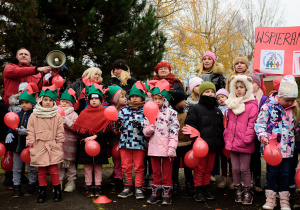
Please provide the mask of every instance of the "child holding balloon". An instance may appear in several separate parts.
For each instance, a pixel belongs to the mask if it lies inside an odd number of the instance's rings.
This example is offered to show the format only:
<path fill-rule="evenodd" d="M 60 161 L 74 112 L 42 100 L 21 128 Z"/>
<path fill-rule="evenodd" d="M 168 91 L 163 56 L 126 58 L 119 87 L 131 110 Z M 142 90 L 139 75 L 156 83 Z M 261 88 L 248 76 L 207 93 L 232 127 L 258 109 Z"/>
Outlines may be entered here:
<path fill-rule="evenodd" d="M 147 203 L 154 204 L 161 200 L 162 196 L 162 204 L 165 205 L 171 204 L 171 192 L 173 185 L 172 177 L 173 159 L 176 155 L 176 150 L 178 142 L 179 123 L 177 117 L 177 112 L 169 107 L 169 101 L 172 97 L 169 91 L 170 86 L 168 81 L 163 79 L 161 80 L 154 80 L 147 82 L 150 86 L 153 102 L 146 102 L 149 103 L 155 103 L 159 108 L 157 116 L 152 112 L 150 113 L 145 108 L 144 111 L 146 118 L 144 121 L 144 128 L 143 132 L 146 137 L 150 137 L 149 141 L 148 154 L 151 158 L 152 170 L 153 170 L 152 195 L 147 201 Z M 150 121 L 152 117 L 156 117 L 155 121 Z M 163 192 L 161 196 L 161 188 Z M 163 181 L 161 180 L 163 175 Z"/>
<path fill-rule="evenodd" d="M 263 206 L 263 209 L 273 209 L 276 205 L 276 192 L 278 187 L 279 192 L 281 209 L 290 209 L 289 198 L 289 185 L 291 169 L 291 161 L 294 153 L 295 139 L 295 130 L 299 132 L 299 111 L 296 106 L 295 100 L 298 96 L 298 87 L 294 77 L 291 75 L 286 75 L 281 80 L 278 94 L 271 95 L 261 109 L 255 124 L 255 130 L 262 145 L 269 144 L 271 139 L 275 140 L 276 146 L 280 151 L 282 155 L 282 160 L 279 165 L 271 165 L 267 163 L 267 187 L 265 191 L 266 197 L 266 202 Z M 276 185 L 279 179 L 279 186 Z M 275 159 L 275 156 L 270 158 Z"/>
<path fill-rule="evenodd" d="M 26 147 L 26 139 L 27 131 L 26 133 L 27 123 L 29 118 L 33 111 L 33 107 L 36 103 L 35 93 L 26 88 L 20 95 L 19 100 L 21 108 L 21 111 L 17 113 L 20 119 L 19 129 L 15 131 L 11 128 L 9 128 L 7 137 L 6 138 L 5 143 L 11 143 L 11 149 L 13 152 L 13 184 L 14 182 L 13 191 L 13 197 L 20 197 L 21 193 L 21 177 L 23 165 L 23 162 L 21 158 L 21 153 Z M 27 189 L 25 196 L 29 196 L 34 194 L 36 188 L 35 184 L 37 179 L 37 172 L 36 167 L 30 166 L 30 164 L 26 162 L 27 169 L 29 176 L 29 181 Z"/>
<path fill-rule="evenodd" d="M 87 85 L 85 90 L 88 94 L 88 100 L 89 106 L 81 112 L 74 124 L 73 129 L 81 138 L 80 143 L 79 141 L 78 156 L 77 154 L 79 164 L 84 164 L 86 192 L 87 197 L 101 196 L 102 170 L 102 164 L 108 164 L 107 147 L 107 141 L 111 138 L 112 134 L 111 130 L 112 126 L 112 122 L 105 117 L 104 112 L 105 108 L 101 105 L 104 91 L 102 85 L 92 84 L 89 88 Z M 99 143 L 101 149 L 99 153 L 90 155 L 89 148 L 85 146 L 88 145 L 88 141 L 92 141 L 90 140 L 94 140 Z M 94 190 L 92 187 L 93 174 L 92 174 L 94 170 L 95 186 Z"/>
<path fill-rule="evenodd" d="M 26 144 L 30 149 L 31 166 L 38 167 L 39 190 L 40 190 L 37 202 L 41 203 L 45 202 L 47 195 L 46 191 L 47 189 L 47 181 L 46 176 L 48 171 L 51 176 L 54 189 L 54 196 L 53 201 L 58 202 L 62 200 L 61 187 L 59 179 L 59 175 L 57 169 L 57 164 L 63 162 L 63 151 L 62 147 L 64 140 L 64 133 L 63 120 L 60 114 L 58 114 L 58 108 L 55 102 L 57 98 L 57 89 L 55 85 L 44 87 L 41 92 L 37 101 L 35 108 L 28 121 L 27 130 Z"/>
<path fill-rule="evenodd" d="M 65 116 L 62 116 L 63 120 L 65 135 L 65 140 L 63 144 L 64 158 L 64 162 L 58 165 L 58 170 L 60 182 L 62 188 L 65 171 L 67 168 L 67 176 L 68 182 L 65 186 L 64 192 L 73 192 L 76 188 L 74 180 L 76 179 L 76 173 L 77 173 L 75 164 L 77 148 L 77 138 L 72 129 L 73 125 L 78 117 L 78 114 L 74 110 L 73 106 L 76 100 L 76 95 L 75 91 L 71 88 L 64 90 L 61 96 L 60 101 L 60 107 L 62 107 L 65 113 Z"/>
<path fill-rule="evenodd" d="M 123 198 L 133 195 L 132 170 L 132 166 L 134 163 L 135 181 L 135 193 L 136 199 L 144 199 L 144 195 L 142 191 L 144 172 L 145 167 L 144 164 L 144 160 L 147 143 L 147 141 L 143 133 L 142 121 L 144 120 L 143 106 L 145 103 L 145 95 L 147 92 L 146 86 L 141 81 L 137 81 L 133 86 L 130 91 L 128 96 L 129 96 L 128 106 L 121 108 L 119 112 L 119 116 L 118 120 L 122 126 L 120 127 L 121 133 L 121 137 L 119 146 L 120 150 L 122 171 L 123 173 L 124 190 L 118 194 L 118 197 Z"/>
<path fill-rule="evenodd" d="M 200 133 L 201 137 L 207 144 L 209 148 L 208 154 L 201 158 L 199 162 L 194 169 L 194 186 L 196 189 L 194 196 L 195 200 L 199 202 L 204 202 L 207 200 L 212 200 L 216 199 L 210 189 L 210 179 L 214 166 L 216 152 L 222 150 L 224 146 L 223 133 L 224 129 L 223 122 L 223 117 L 222 112 L 218 109 L 217 104 L 216 97 L 215 99 L 216 88 L 214 84 L 207 81 L 202 83 L 199 87 L 199 93 L 200 99 L 198 103 L 190 108 L 186 117 L 185 124 L 189 125 L 197 129 Z M 199 154 L 195 154 L 195 155 L 199 157 Z"/>

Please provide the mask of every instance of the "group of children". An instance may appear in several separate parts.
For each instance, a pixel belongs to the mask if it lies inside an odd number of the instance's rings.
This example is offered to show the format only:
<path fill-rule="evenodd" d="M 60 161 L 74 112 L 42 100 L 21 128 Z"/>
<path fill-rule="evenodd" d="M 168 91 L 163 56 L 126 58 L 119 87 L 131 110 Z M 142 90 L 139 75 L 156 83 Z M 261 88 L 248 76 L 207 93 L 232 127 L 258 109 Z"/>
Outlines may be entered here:
<path fill-rule="evenodd" d="M 235 189 L 235 201 L 247 205 L 252 204 L 253 196 L 251 189 L 252 172 L 256 186 L 260 187 L 260 174 L 250 169 L 251 161 L 260 161 L 260 146 L 264 147 L 272 139 L 276 138 L 283 157 L 279 167 L 267 164 L 267 181 L 265 209 L 273 209 L 276 205 L 276 192 L 279 192 L 281 209 L 289 209 L 289 189 L 291 165 L 295 144 L 295 137 L 299 129 L 299 113 L 295 100 L 298 96 L 298 88 L 293 76 L 289 75 L 283 77 L 278 91 L 266 98 L 261 89 L 261 79 L 256 73 L 232 75 L 228 82 L 230 92 L 225 89 L 216 90 L 215 84 L 197 78 L 191 79 L 191 97 L 188 101 L 188 111 L 185 111 L 187 99 L 184 92 L 171 90 L 167 80 L 151 80 L 146 85 L 140 81 L 135 82 L 128 94 L 118 86 L 110 86 L 106 88 L 96 83 L 85 87 L 85 93 L 88 106 L 77 116 L 73 106 L 76 100 L 75 92 L 70 88 L 63 93 L 59 102 L 65 113 L 65 117 L 58 114 L 57 97 L 57 89 L 55 85 L 43 88 L 36 101 L 36 93 L 29 83 L 19 98 L 22 110 L 18 114 L 20 118 L 20 126 L 15 130 L 9 130 L 5 143 L 13 143 L 14 161 L 13 176 L 14 186 L 13 197 L 20 197 L 20 180 L 23 164 L 19 154 L 29 146 L 31 161 L 28 165 L 29 181 L 26 195 L 31 195 L 35 192 L 36 174 L 36 167 L 38 167 L 39 194 L 37 203 L 45 202 L 47 186 L 46 175 L 48 170 L 54 187 L 54 201 L 62 201 L 61 191 L 65 170 L 67 170 L 68 182 L 65 187 L 65 191 L 70 192 L 75 191 L 76 163 L 84 165 L 86 192 L 87 197 L 101 196 L 102 165 L 108 163 L 108 146 L 119 144 L 121 158 L 114 158 L 114 179 L 124 187 L 117 197 L 124 198 L 135 194 L 136 199 L 144 199 L 143 185 L 146 156 L 150 157 L 152 170 L 151 196 L 146 203 L 154 204 L 161 200 L 164 205 L 171 204 L 171 192 L 179 193 L 178 171 L 180 163 L 186 153 L 191 150 L 195 139 L 191 139 L 181 131 L 184 125 L 189 125 L 197 129 L 209 148 L 208 154 L 200 160 L 194 169 L 194 174 L 183 162 L 187 194 L 193 195 L 196 201 L 204 202 L 216 198 L 210 189 L 210 181 L 217 154 L 221 154 L 222 181 L 217 186 L 224 188 L 228 179 L 230 187 Z M 150 91 L 151 99 L 158 107 L 159 111 L 154 124 L 145 117 L 143 107 Z M 85 150 L 85 145 L 93 139 L 100 144 L 101 150 L 97 156 L 89 156 Z M 118 113 L 118 120 L 114 122 L 106 118 L 104 113 L 106 104 L 117 107 Z M 222 152 L 224 148 L 230 152 L 230 160 Z M 134 167 L 135 180 L 132 179 L 132 167 Z M 227 179 L 228 162 L 230 173 Z"/>

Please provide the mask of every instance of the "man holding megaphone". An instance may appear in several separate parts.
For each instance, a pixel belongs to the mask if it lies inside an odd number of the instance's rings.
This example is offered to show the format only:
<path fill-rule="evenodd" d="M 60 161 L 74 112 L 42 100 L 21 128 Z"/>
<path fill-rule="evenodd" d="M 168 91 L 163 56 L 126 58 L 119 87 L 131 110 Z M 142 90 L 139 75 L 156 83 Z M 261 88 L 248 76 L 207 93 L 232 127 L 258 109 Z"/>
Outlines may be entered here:
<path fill-rule="evenodd" d="M 18 87 L 21 82 L 26 82 L 28 83 L 33 82 L 37 84 L 40 89 L 44 86 L 48 85 L 46 80 L 43 79 L 43 74 L 50 72 L 51 68 L 52 67 L 48 66 L 38 67 L 31 64 L 31 56 L 30 52 L 26 49 L 25 48 L 21 48 L 16 52 L 16 57 L 17 61 L 13 63 L 11 63 L 5 66 L 3 73 L 4 83 L 4 98 L 5 104 L 8 108 L 9 104 L 9 97 L 14 94 L 18 94 Z"/>

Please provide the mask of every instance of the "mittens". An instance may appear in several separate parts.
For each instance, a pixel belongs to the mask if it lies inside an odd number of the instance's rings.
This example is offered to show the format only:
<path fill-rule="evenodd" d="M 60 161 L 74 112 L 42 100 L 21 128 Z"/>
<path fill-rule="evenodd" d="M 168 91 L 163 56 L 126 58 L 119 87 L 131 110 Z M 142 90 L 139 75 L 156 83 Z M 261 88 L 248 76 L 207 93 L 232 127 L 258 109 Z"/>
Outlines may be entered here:
<path fill-rule="evenodd" d="M 168 156 L 171 157 L 175 157 L 176 155 L 176 149 L 172 147 L 169 147 L 168 150 Z"/>
<path fill-rule="evenodd" d="M 9 133 L 6 138 L 5 141 L 5 143 L 12 143 L 13 141 L 14 135 L 11 133 Z"/>
<path fill-rule="evenodd" d="M 22 127 L 18 128 L 18 134 L 21 135 L 27 135 L 27 133 L 26 130 L 27 132 L 26 128 L 23 127 L 25 126 L 20 126 Z"/>

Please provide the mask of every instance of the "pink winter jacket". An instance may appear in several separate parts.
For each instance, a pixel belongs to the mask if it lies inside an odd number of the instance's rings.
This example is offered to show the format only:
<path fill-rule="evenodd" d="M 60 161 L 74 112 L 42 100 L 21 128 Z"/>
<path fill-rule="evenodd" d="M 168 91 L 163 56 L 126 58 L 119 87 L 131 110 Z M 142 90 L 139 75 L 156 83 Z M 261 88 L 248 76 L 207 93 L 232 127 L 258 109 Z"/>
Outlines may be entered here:
<path fill-rule="evenodd" d="M 223 134 L 225 143 L 225 148 L 231 151 L 243 153 L 253 153 L 255 149 L 255 144 L 254 139 L 256 134 L 254 128 L 254 124 L 256 121 L 258 114 L 258 107 L 257 100 L 251 100 L 245 103 L 245 111 L 239 115 L 235 115 L 231 109 L 228 109 L 228 125 Z"/>

